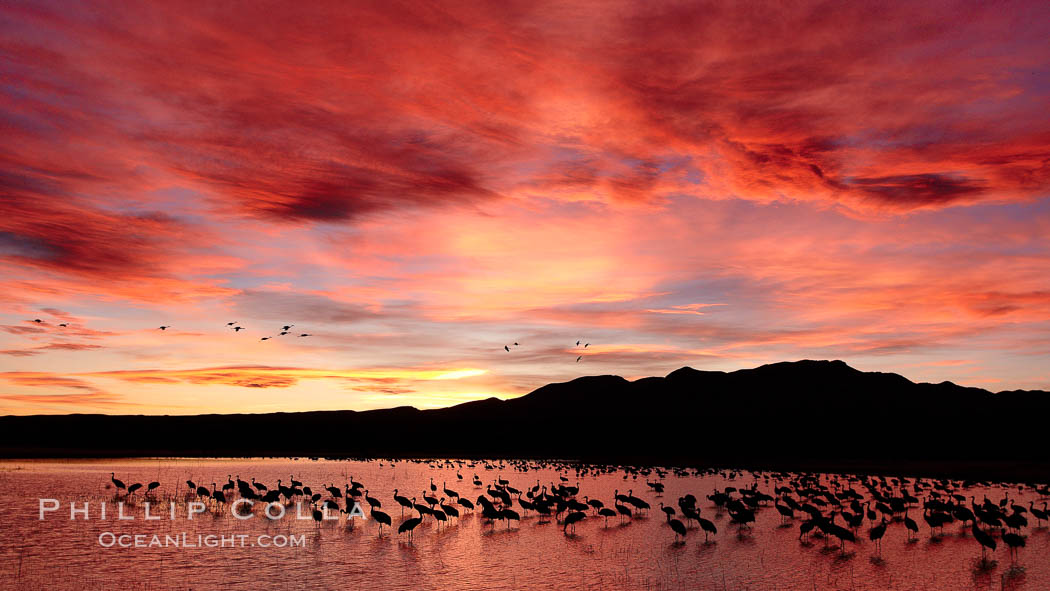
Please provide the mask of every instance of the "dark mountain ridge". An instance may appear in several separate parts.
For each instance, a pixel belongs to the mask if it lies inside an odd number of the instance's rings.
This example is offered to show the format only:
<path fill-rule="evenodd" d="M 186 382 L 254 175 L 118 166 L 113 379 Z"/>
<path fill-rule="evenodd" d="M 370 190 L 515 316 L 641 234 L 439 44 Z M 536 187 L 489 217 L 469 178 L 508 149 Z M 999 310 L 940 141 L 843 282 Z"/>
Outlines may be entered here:
<path fill-rule="evenodd" d="M 127 456 L 183 455 L 194 456 L 388 456 L 552 457 L 630 463 L 784 466 L 879 465 L 975 466 L 980 465 L 1050 467 L 1050 450 L 1043 429 L 1050 419 L 1050 393 L 1039 391 L 992 392 L 950 383 L 915 383 L 894 373 L 861 372 L 840 361 L 803 361 L 771 364 L 732 372 L 702 371 L 684 367 L 665 376 L 630 381 L 610 374 L 545 385 L 522 397 L 503 401 L 493 398 L 432 410 L 399 407 L 383 410 L 179 416 L 107 415 L 0 416 L 0 454 L 10 457 Z"/>

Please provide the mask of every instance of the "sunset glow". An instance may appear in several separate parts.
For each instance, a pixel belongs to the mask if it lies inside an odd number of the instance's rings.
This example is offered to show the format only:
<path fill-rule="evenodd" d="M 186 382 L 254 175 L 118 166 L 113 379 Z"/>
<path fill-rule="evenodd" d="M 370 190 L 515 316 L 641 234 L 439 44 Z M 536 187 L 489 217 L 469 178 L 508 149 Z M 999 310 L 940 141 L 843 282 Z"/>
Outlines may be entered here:
<path fill-rule="evenodd" d="M 442 406 L 491 397 L 508 398 L 583 375 L 662 376 L 682 366 L 726 370 L 794 359 L 842 359 L 860 370 L 900 372 L 914 381 L 950 381 L 991 390 L 1050 388 L 1050 62 L 1047 3 L 771 3 L 760 12 L 748 3 L 647 2 L 541 3 L 213 3 L 15 3 L 0 4 L 0 118 L 0 414 L 72 413 L 173 414 Z"/>

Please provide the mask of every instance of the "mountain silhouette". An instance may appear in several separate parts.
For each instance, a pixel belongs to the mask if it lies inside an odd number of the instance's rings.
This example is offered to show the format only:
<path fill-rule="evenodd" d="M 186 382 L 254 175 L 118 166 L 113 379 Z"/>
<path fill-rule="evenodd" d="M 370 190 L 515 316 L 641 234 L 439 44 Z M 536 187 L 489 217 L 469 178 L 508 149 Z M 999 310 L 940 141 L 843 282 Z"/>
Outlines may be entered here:
<path fill-rule="evenodd" d="M 613 375 L 590 376 L 547 385 L 519 398 L 504 400 L 492 398 L 429 411 L 404 406 L 384 410 L 178 416 L 108 415 L 0 416 L 0 454 L 8 457 L 187 456 L 435 457 L 440 456 L 557 458 L 620 463 L 747 466 L 792 469 L 852 469 L 968 474 L 981 471 L 1021 477 L 1046 472 L 1050 459 L 1044 429 L 1050 420 L 1050 393 L 1039 391 L 992 392 L 950 383 L 915 383 L 895 373 L 861 372 L 840 361 L 781 362 L 732 372 L 679 369 L 666 376 L 629 380 Z"/>

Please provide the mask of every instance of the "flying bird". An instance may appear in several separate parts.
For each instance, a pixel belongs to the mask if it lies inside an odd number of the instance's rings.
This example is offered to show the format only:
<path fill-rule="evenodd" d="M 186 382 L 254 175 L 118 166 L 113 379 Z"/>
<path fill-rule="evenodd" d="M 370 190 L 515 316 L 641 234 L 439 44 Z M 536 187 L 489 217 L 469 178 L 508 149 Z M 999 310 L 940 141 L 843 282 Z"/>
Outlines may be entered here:
<path fill-rule="evenodd" d="M 225 324 L 228 326 L 232 326 L 238 323 L 236 322 L 229 322 Z"/>
<path fill-rule="evenodd" d="M 577 348 L 580 344 L 582 342 L 578 340 L 576 343 Z"/>
<path fill-rule="evenodd" d="M 32 322 L 40 324 L 45 323 L 40 319 L 34 319 Z"/>
<path fill-rule="evenodd" d="M 505 345 L 504 348 L 505 350 L 509 352 L 510 351 L 509 347 Z"/>
<path fill-rule="evenodd" d="M 232 328 L 235 332 L 239 332 L 239 331 L 244 329 L 245 328 L 240 326 L 236 326 Z"/>
<path fill-rule="evenodd" d="M 283 326 L 282 329 L 284 331 L 288 331 L 290 328 L 294 326 L 295 325 L 285 325 L 287 326 Z"/>
<path fill-rule="evenodd" d="M 300 337 L 306 337 L 313 336 L 307 333 L 303 333 L 298 336 Z"/>
<path fill-rule="evenodd" d="M 159 330 L 165 330 L 171 326 L 161 326 L 160 325 Z"/>
<path fill-rule="evenodd" d="M 577 363 L 582 359 L 582 355 L 578 357 L 576 361 Z"/>
<path fill-rule="evenodd" d="M 515 346 L 519 346 L 519 343 L 515 342 L 514 345 Z"/>
<path fill-rule="evenodd" d="M 69 325 L 66 323 L 61 323 L 57 326 L 62 327 L 66 327 Z"/>
<path fill-rule="evenodd" d="M 288 331 L 281 331 L 278 336 L 281 336 L 289 334 Z"/>
<path fill-rule="evenodd" d="M 263 341 L 268 340 L 272 337 L 263 337 L 259 340 Z"/>
<path fill-rule="evenodd" d="M 584 348 L 588 347 L 589 345 L 589 343 L 586 343 L 584 346 Z"/>

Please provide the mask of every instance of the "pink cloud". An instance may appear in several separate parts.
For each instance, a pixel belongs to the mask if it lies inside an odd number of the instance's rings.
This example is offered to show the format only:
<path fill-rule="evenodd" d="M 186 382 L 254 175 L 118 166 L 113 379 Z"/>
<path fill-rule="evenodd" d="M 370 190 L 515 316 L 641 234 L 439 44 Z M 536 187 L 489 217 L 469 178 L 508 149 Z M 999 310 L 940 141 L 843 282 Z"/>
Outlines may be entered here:
<path fill-rule="evenodd" d="M 583 371 L 658 374 L 685 363 L 726 364 L 820 355 L 922 362 L 930 355 L 976 359 L 989 379 L 1036 383 L 1023 357 L 1041 351 L 1050 313 L 1045 277 L 1050 259 L 1050 167 L 1045 4 L 795 3 L 762 7 L 730 3 L 620 2 L 360 5 L 349 11 L 338 3 L 246 7 L 143 2 L 117 8 L 102 3 L 67 6 L 4 4 L 0 9 L 3 144 L 0 148 L 0 352 L 22 388 L 81 389 L 86 382 L 45 364 L 84 364 L 89 374 L 131 366 L 126 388 L 241 386 L 287 392 L 300 386 L 300 374 L 215 368 L 343 366 L 348 357 L 370 366 L 463 365 L 503 372 L 488 385 L 509 393 Z M 564 343 L 591 333 L 598 348 L 586 370 L 565 363 Z M 425 400 L 431 386 L 371 382 L 357 386 Z M 260 341 L 286 322 L 298 325 L 312 339 Z M 528 351 L 493 358 L 516 335 L 528 337 Z M 190 375 L 141 371 L 159 366 L 210 368 Z M 230 319 L 246 323 L 242 339 L 223 331 Z"/>

